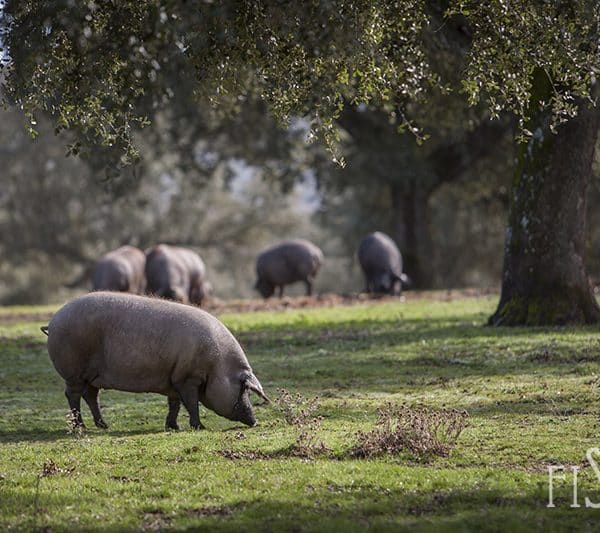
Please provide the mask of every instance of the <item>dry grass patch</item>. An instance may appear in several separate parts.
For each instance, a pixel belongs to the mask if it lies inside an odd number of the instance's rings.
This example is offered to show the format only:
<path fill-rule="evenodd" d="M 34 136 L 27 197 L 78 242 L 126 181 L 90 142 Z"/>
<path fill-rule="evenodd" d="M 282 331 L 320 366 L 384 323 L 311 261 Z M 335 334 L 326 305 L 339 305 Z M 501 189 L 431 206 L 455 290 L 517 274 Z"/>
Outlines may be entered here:
<path fill-rule="evenodd" d="M 275 402 L 275 406 L 283 416 L 286 423 L 294 427 L 296 431 L 296 440 L 289 450 L 289 455 L 304 458 L 310 458 L 328 453 L 329 449 L 318 436 L 321 426 L 323 417 L 316 414 L 320 407 L 319 397 L 314 397 L 309 399 L 304 397 L 298 393 L 294 395 L 284 389 L 278 389 L 279 395 Z"/>
<path fill-rule="evenodd" d="M 469 414 L 465 411 L 442 409 L 434 409 L 422 406 L 418 407 L 411 407 L 403 404 L 397 405 L 387 403 L 377 410 L 378 418 L 375 428 L 368 432 L 358 431 L 358 444 L 352 452 L 352 456 L 362 458 L 374 457 L 384 455 L 397 455 L 401 453 L 409 453 L 419 458 L 425 458 L 433 456 L 447 457 L 455 446 L 460 435 L 467 425 Z"/>

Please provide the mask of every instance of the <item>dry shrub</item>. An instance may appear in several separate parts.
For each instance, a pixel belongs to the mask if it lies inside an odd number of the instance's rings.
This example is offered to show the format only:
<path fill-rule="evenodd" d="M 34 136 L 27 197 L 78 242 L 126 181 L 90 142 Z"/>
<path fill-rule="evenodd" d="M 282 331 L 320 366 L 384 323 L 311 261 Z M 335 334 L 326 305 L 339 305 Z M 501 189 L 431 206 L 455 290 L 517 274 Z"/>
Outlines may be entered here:
<path fill-rule="evenodd" d="M 318 434 L 321 427 L 323 417 L 316 414 L 320 407 L 319 398 L 315 397 L 311 399 L 307 399 L 298 393 L 294 395 L 284 389 L 278 389 L 279 395 L 275 402 L 275 406 L 280 412 L 287 423 L 296 429 L 296 440 L 290 451 L 292 456 L 307 458 L 313 457 L 327 453 L 329 450 L 325 444 L 319 439 Z"/>
<path fill-rule="evenodd" d="M 85 435 L 85 426 L 79 425 L 77 423 L 77 419 L 76 415 L 74 411 L 69 411 L 67 415 L 66 414 L 67 433 L 75 436 L 81 438 Z"/>
<path fill-rule="evenodd" d="M 467 425 L 468 415 L 467 411 L 434 409 L 423 406 L 413 407 L 388 403 L 377 410 L 378 418 L 375 428 L 368 432 L 359 431 L 357 435 L 358 439 L 358 444 L 352 452 L 352 456 L 365 458 L 387 454 L 392 455 L 407 452 L 419 458 L 425 458 L 431 456 L 448 456 L 456 444 L 458 438 Z"/>
<path fill-rule="evenodd" d="M 284 389 L 278 389 L 279 396 L 275 401 L 275 406 L 289 425 L 297 426 L 301 426 L 306 424 L 312 420 L 317 418 L 315 414 L 320 406 L 318 397 L 308 399 L 297 393 L 294 395 Z"/>
<path fill-rule="evenodd" d="M 265 459 L 269 458 L 268 454 L 264 454 L 264 453 L 260 451 L 246 450 L 240 450 L 224 449 L 217 452 L 225 458 L 231 460 L 252 460 Z"/>
<path fill-rule="evenodd" d="M 40 478 L 50 477 L 55 475 L 62 474 L 71 474 L 75 470 L 75 466 L 64 468 L 59 466 L 51 459 L 47 459 L 43 464 L 42 468 L 38 476 Z"/>
<path fill-rule="evenodd" d="M 144 514 L 143 520 L 140 528 L 144 531 L 165 531 L 171 528 L 172 517 L 168 516 L 164 511 L 160 510 L 152 510 Z"/>
<path fill-rule="evenodd" d="M 219 507 L 211 506 L 190 509 L 185 512 L 187 516 L 194 517 L 199 517 L 203 518 L 205 517 L 224 516 L 228 516 L 233 513 L 233 509 L 229 507 L 225 506 Z"/>
<path fill-rule="evenodd" d="M 39 477 L 49 477 L 56 474 L 62 470 L 56 464 L 53 460 L 49 459 L 49 460 L 45 461 L 39 474 Z"/>

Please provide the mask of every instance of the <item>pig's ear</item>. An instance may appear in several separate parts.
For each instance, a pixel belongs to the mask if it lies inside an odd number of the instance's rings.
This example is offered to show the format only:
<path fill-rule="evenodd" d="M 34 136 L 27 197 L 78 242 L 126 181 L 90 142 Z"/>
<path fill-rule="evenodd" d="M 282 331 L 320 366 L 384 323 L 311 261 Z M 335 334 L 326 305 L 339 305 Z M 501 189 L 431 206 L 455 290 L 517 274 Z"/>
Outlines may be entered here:
<path fill-rule="evenodd" d="M 262 386 L 254 374 L 250 374 L 244 377 L 244 384 L 246 388 L 254 392 L 258 395 L 265 400 L 266 403 L 270 403 L 270 399 L 266 395 L 263 390 Z"/>

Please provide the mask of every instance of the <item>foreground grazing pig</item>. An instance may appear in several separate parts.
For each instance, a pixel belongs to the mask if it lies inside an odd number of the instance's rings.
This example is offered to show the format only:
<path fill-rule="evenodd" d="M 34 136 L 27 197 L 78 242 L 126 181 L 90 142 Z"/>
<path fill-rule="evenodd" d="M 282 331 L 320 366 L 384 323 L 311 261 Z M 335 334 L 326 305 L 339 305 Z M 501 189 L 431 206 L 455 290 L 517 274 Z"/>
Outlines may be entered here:
<path fill-rule="evenodd" d="M 407 277 L 402 271 L 402 257 L 398 248 L 392 239 L 382 232 L 375 232 L 368 235 L 361 241 L 358 251 L 358 258 L 366 280 L 366 292 L 375 293 L 400 294 L 403 282 L 409 281 Z"/>
<path fill-rule="evenodd" d="M 204 263 L 198 254 L 191 250 L 185 248 L 161 244 L 147 251 L 145 272 L 147 283 L 147 293 L 180 302 L 200 305 L 210 290 L 210 284 L 206 279 L 206 269 Z"/>
<path fill-rule="evenodd" d="M 96 262 L 92 276 L 92 290 L 96 291 L 101 290 L 127 292 L 131 292 L 137 294 L 142 294 L 145 289 L 145 279 L 144 270 L 146 261 L 144 252 L 132 246 L 125 245 L 104 255 Z"/>
<path fill-rule="evenodd" d="M 254 288 L 259 291 L 264 298 L 269 298 L 274 292 L 276 287 L 279 287 L 279 297 L 282 298 L 284 286 L 302 280 L 306 286 L 306 295 L 312 295 L 312 282 L 318 271 L 323 261 L 323 253 L 317 246 L 308 241 L 299 239 L 283 241 L 266 249 L 258 256 L 256 265 L 257 281 Z"/>
<path fill-rule="evenodd" d="M 55 367 L 66 383 L 65 393 L 76 425 L 83 425 L 80 409 L 80 400 L 82 396 L 91 410 L 96 426 L 106 428 L 98 401 L 99 388 L 134 392 L 152 392 L 167 395 L 169 408 L 166 424 L 166 429 L 178 429 L 177 418 L 181 400 L 190 414 L 190 427 L 196 429 L 203 428 L 199 418 L 198 401 L 221 416 L 252 426 L 257 424 L 247 392 L 252 390 L 268 402 L 260 383 L 254 374 L 241 347 L 229 330 L 217 319 L 203 310 L 155 298 L 117 293 L 95 292 L 75 299 L 63 306 L 42 330 L 48 335 L 48 353 Z"/>

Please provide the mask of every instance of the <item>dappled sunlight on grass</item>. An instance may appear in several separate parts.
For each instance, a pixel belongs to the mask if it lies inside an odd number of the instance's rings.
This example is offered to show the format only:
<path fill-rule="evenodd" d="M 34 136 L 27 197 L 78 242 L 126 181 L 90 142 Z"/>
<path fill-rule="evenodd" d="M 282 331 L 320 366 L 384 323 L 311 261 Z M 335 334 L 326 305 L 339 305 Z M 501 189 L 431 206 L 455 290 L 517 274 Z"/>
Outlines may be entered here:
<path fill-rule="evenodd" d="M 472 529 L 591 528 L 592 509 L 569 509 L 570 483 L 556 482 L 556 510 L 547 509 L 547 464 L 581 465 L 580 492 L 600 502 L 600 485 L 585 461 L 585 449 L 599 445 L 600 340 L 598 327 L 519 329 L 482 327 L 497 301 L 487 298 L 452 301 L 368 302 L 350 306 L 229 314 L 220 316 L 240 340 L 267 393 L 277 398 L 277 388 L 300 393 L 309 400 L 318 395 L 317 423 L 311 431 L 325 445 L 310 458 L 293 455 L 299 432 L 272 406 L 257 406 L 258 427 L 249 429 L 201 408 L 205 431 L 163 432 L 167 400 L 157 395 L 104 391 L 101 398 L 109 430 L 90 428 L 79 434 L 68 434 L 63 385 L 48 358 L 38 316 L 24 308 L 0 324 L 0 527 L 25 529 L 48 528 L 178 529 L 195 528 L 241 530 L 361 530 L 367 527 L 397 529 Z M 358 444 L 358 433 L 374 428 L 378 408 L 387 402 L 431 409 L 467 410 L 468 424 L 447 457 L 419 457 L 407 452 L 368 459 L 353 459 L 350 452 Z M 90 427 L 92 418 L 84 406 L 84 419 Z M 180 426 L 187 427 L 185 412 L 180 413 Z"/>

